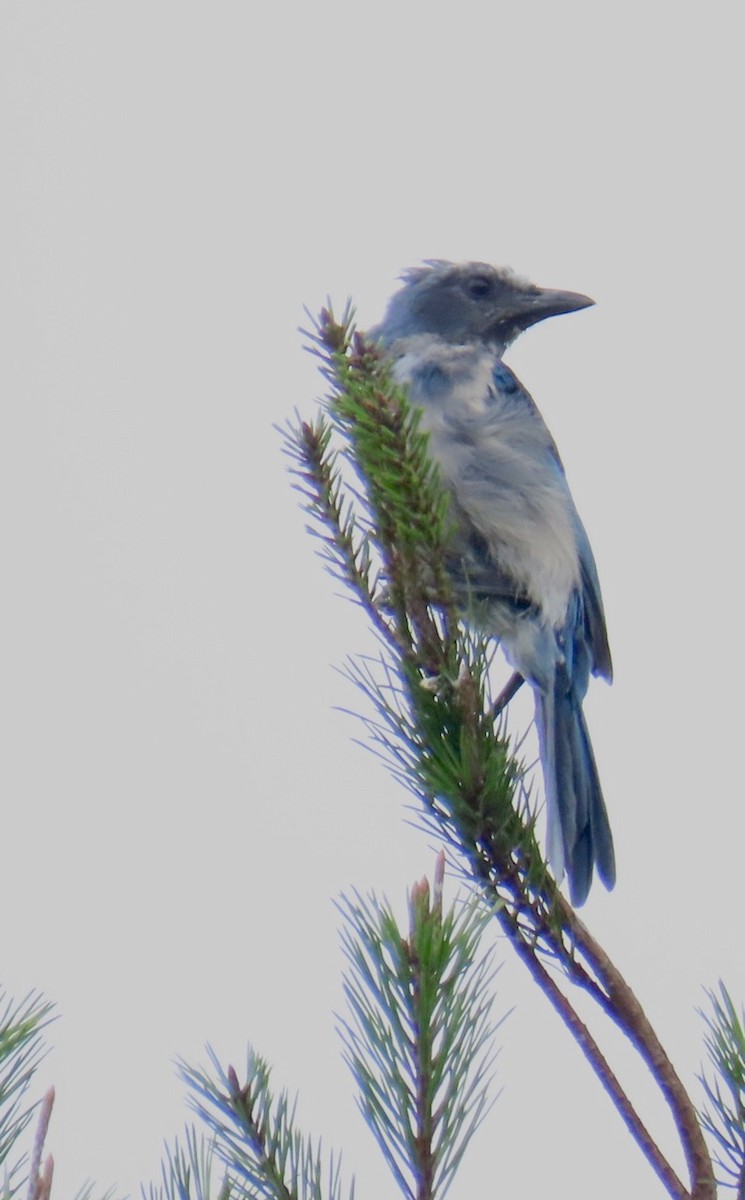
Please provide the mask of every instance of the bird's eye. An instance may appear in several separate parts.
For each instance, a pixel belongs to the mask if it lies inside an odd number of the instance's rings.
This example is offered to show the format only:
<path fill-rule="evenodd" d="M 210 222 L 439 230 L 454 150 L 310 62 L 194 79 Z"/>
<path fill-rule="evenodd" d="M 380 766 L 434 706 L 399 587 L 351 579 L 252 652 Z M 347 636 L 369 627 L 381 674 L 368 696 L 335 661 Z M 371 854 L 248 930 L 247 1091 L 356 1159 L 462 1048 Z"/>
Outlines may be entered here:
<path fill-rule="evenodd" d="M 470 296 L 476 299 L 481 299 L 490 295 L 492 291 L 492 281 L 487 275 L 475 275 L 468 280 L 466 286 L 468 292 Z"/>

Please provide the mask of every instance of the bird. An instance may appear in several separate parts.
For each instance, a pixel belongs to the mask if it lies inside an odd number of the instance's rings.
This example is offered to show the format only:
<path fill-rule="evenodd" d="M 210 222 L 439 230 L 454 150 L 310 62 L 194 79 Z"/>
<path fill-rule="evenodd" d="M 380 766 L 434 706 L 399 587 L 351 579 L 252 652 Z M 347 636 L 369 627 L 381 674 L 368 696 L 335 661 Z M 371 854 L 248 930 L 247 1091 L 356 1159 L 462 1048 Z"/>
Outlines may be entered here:
<path fill-rule="evenodd" d="M 547 318 L 584 309 L 595 302 L 583 294 L 537 287 L 508 269 L 479 262 L 455 263 L 434 258 L 401 274 L 402 286 L 391 298 L 381 322 L 367 331 L 368 340 L 377 344 L 412 405 L 419 409 L 421 425 L 449 496 L 454 531 L 446 562 L 460 605 L 479 614 L 480 628 L 498 640 L 515 673 L 502 698 L 506 703 L 524 680 L 532 688 L 546 803 L 546 855 L 559 884 L 566 873 L 572 904 L 581 906 L 587 898 L 595 869 L 607 888 L 613 888 L 616 876 L 613 840 L 595 758 L 582 706 L 591 674 L 612 681 L 613 671 L 598 573 L 589 540 L 575 506 L 557 447 L 534 400 L 502 357 L 521 332 Z"/>

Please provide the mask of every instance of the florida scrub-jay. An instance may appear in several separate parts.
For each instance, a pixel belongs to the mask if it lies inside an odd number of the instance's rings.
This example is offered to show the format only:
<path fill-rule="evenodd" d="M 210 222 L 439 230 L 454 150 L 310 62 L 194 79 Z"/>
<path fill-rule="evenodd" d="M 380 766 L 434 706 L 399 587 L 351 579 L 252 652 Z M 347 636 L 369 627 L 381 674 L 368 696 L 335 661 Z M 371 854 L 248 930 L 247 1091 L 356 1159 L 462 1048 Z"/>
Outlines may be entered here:
<path fill-rule="evenodd" d="M 606 887 L 615 884 L 614 846 L 582 706 L 591 673 L 611 680 L 612 668 L 597 572 L 588 538 L 576 510 L 556 446 L 532 398 L 502 360 L 506 348 L 524 329 L 548 317 L 585 308 L 593 302 L 581 294 L 537 288 L 510 272 L 481 263 L 454 264 L 437 260 L 403 274 L 404 286 L 392 297 L 382 322 L 369 332 L 393 362 L 396 381 L 407 386 L 410 403 L 422 409 L 422 424 L 450 495 L 456 531 L 448 566 L 464 603 L 477 600 L 484 628 L 499 640 L 511 665 L 532 686 L 547 805 L 547 851 L 558 880 L 567 872 L 573 903 L 585 902 L 595 866 Z"/>

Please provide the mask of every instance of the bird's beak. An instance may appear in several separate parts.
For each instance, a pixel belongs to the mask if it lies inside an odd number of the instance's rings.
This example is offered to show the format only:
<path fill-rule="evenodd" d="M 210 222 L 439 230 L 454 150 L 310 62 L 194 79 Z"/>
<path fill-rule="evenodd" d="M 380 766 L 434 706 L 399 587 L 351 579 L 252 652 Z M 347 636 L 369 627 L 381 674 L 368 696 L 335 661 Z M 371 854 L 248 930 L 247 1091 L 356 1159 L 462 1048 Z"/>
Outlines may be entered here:
<path fill-rule="evenodd" d="M 523 330 L 531 325 L 552 316 L 574 312 L 593 305 L 594 301 L 586 295 L 567 291 L 536 288 L 529 292 L 517 292 L 510 303 L 510 318 Z"/>

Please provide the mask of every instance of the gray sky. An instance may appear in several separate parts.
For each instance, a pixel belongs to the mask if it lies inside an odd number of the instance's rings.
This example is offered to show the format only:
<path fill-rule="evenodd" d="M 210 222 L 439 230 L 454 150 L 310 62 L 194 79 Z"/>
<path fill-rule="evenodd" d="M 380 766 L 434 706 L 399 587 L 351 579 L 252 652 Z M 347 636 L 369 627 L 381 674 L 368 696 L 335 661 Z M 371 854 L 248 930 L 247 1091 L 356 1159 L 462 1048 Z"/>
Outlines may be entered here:
<path fill-rule="evenodd" d="M 742 636 L 733 637 L 742 589 L 742 222 L 740 54 L 733 3 L 555 4 L 314 4 L 272 9 L 235 2 L 4 2 L 0 4 L 2 515 L 2 980 L 12 994 L 39 987 L 59 1008 L 40 1082 L 58 1087 L 49 1147 L 56 1155 L 58 1200 L 89 1178 L 130 1191 L 157 1173 L 162 1141 L 179 1130 L 187 1114 L 172 1058 L 201 1061 L 206 1040 L 241 1071 L 248 1039 L 275 1064 L 275 1083 L 300 1090 L 303 1125 L 342 1151 L 364 1197 L 392 1194 L 384 1167 L 354 1107 L 332 1024 L 341 1000 L 334 897 L 352 884 L 402 901 L 406 885 L 432 867 L 430 841 L 406 823 L 405 796 L 353 739 L 361 730 L 333 708 L 357 702 L 333 667 L 369 643 L 359 615 L 324 574 L 290 488 L 273 423 L 312 406 L 323 387 L 297 333 L 304 307 L 354 296 L 363 326 L 377 319 L 401 269 L 429 256 L 507 263 L 539 283 L 591 293 L 598 307 L 533 329 L 508 355 L 555 434 L 599 562 L 617 676 L 613 689 L 596 682 L 586 705 L 617 843 L 619 882 L 613 895 L 594 888 L 585 918 L 634 986 L 686 1081 L 699 1069 L 701 987 L 724 977 L 735 996 L 745 996 L 742 938 Z M 503 1031 L 499 1098 L 452 1191 L 453 1200 L 475 1194 L 591 1196 L 657 1198 L 661 1190 L 560 1024 L 507 954 L 497 1008 L 517 1007 Z M 668 1121 L 616 1039 L 613 1055 L 669 1147 Z"/>

